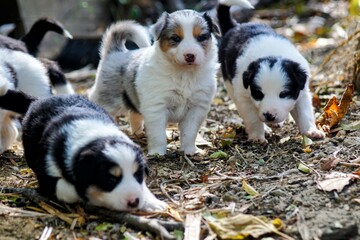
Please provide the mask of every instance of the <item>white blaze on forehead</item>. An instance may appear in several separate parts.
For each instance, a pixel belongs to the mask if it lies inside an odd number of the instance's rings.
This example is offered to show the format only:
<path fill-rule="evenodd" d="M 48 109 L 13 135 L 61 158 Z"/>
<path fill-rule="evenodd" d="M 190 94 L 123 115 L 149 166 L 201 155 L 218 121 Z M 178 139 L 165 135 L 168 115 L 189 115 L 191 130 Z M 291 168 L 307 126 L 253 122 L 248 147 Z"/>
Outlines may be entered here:
<path fill-rule="evenodd" d="M 133 166 L 137 167 L 138 164 L 135 160 L 137 156 L 138 152 L 135 152 L 133 148 L 127 145 L 119 143 L 117 143 L 113 145 L 107 145 L 103 151 L 104 154 L 110 159 L 120 166 L 122 173 L 123 177 L 124 177 L 129 174 L 133 175 L 135 167 Z"/>
<path fill-rule="evenodd" d="M 261 63 L 259 70 L 255 78 L 256 80 L 256 85 L 258 85 L 261 89 L 261 90 L 264 95 L 264 97 L 279 98 L 279 95 L 282 90 L 283 92 L 287 79 L 287 78 L 286 74 L 282 71 L 281 63 L 282 62 L 278 61 L 270 68 L 270 63 L 267 61 L 265 61 Z"/>

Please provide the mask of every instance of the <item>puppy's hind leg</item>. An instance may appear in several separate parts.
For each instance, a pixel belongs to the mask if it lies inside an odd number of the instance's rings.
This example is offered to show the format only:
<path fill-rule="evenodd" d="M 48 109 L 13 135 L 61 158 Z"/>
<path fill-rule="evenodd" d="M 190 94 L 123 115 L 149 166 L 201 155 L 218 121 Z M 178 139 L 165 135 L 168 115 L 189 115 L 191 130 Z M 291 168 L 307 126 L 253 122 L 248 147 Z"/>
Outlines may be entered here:
<path fill-rule="evenodd" d="M 325 137 L 325 133 L 320 130 L 318 130 L 315 124 L 315 120 L 313 112 L 313 109 L 311 101 L 311 97 L 309 92 L 307 92 L 300 98 L 299 98 L 294 108 L 291 112 L 291 114 L 299 128 L 300 133 L 303 134 L 308 137 L 311 138 L 321 139 Z"/>
<path fill-rule="evenodd" d="M 1 135 L 0 140 L 1 138 L 0 147 L 0 153 L 2 153 L 11 147 L 11 145 L 15 142 L 18 135 L 18 131 L 14 121 L 12 119 L 10 115 L 5 110 L 1 110 L 0 113 L 0 117 L 2 118 L 1 127 Z"/>
<path fill-rule="evenodd" d="M 132 134 L 136 135 L 137 136 L 142 136 L 144 135 L 144 131 L 143 118 L 141 114 L 133 111 L 129 111 L 129 120 L 131 128 Z"/>

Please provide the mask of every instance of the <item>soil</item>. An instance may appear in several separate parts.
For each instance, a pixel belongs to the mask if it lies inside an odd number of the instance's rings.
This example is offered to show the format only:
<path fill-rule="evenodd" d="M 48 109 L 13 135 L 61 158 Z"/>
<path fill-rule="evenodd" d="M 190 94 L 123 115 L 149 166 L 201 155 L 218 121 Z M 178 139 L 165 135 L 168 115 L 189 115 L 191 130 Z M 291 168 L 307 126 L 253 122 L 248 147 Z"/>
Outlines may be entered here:
<path fill-rule="evenodd" d="M 340 191 L 326 191 L 319 189 L 318 184 L 330 172 L 350 173 L 359 171 L 359 164 L 347 165 L 360 157 L 360 130 L 345 130 L 347 126 L 360 121 L 360 98 L 356 92 L 347 114 L 328 136 L 323 140 L 315 141 L 308 147 L 303 146 L 303 139 L 293 121 L 287 121 L 283 127 L 275 130 L 267 136 L 269 144 L 265 145 L 247 142 L 243 126 L 233 104 L 227 95 L 220 79 L 218 93 L 201 133 L 206 142 L 201 148 L 206 151 L 205 156 L 189 156 L 190 164 L 178 151 L 178 131 L 169 128 L 169 151 L 165 157 L 152 157 L 148 159 L 151 174 L 147 181 L 150 188 L 157 197 L 165 201 L 184 218 L 188 213 L 200 211 L 204 214 L 218 210 L 233 209 L 236 213 L 240 212 L 257 216 L 262 215 L 271 219 L 280 218 L 284 225 L 281 231 L 295 239 L 360 239 L 360 191 L 359 180 L 353 180 Z M 0 193 L 0 239 L 39 239 L 46 226 L 52 227 L 50 239 L 160 239 L 148 233 L 129 228 L 124 224 L 108 221 L 108 225 L 101 219 L 91 218 L 86 215 L 83 225 L 74 227 L 58 218 L 55 214 L 48 214 L 39 204 L 20 195 Z M 0 156 L 0 186 L 16 188 L 27 187 L 36 187 L 36 178 L 24 161 L 21 141 L 10 150 Z M 312 90 L 320 95 L 321 107 L 315 109 L 317 117 L 327 100 L 333 95 L 340 97 L 350 79 L 320 83 L 325 78 L 312 82 Z M 301 50 L 309 60 L 314 71 L 334 46 L 324 48 L 314 47 Z M 47 202 L 61 212 L 78 212 L 78 207 Z M 72 81 L 79 93 L 92 84 L 93 78 L 80 81 Z M 330 170 L 323 170 L 322 164 L 335 157 L 342 161 Z M 260 195 L 250 196 L 241 183 L 244 178 Z M 209 234 L 209 227 L 203 221 L 201 235 L 203 240 Z M 146 138 L 134 138 L 145 150 Z M 123 129 L 127 130 L 127 122 L 121 117 L 118 122 Z M 282 239 L 272 233 L 267 239 Z M 299 164 L 305 165 L 307 170 L 303 171 L 299 170 Z M 219 151 L 225 152 L 222 156 L 212 157 Z M 162 219 L 173 221 L 171 217 L 163 217 Z M 37 216 L 41 211 L 44 216 Z"/>

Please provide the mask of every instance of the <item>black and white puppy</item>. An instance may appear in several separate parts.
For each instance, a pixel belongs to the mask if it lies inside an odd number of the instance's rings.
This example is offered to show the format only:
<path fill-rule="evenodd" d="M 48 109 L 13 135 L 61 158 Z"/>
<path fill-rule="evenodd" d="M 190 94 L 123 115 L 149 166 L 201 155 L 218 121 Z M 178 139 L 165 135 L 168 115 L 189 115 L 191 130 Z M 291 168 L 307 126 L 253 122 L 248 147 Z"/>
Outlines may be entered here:
<path fill-rule="evenodd" d="M 195 145 L 195 139 L 200 126 L 206 117 L 216 90 L 216 75 L 218 67 L 217 47 L 214 35 L 219 30 L 209 16 L 192 10 L 180 10 L 170 14 L 164 13 L 150 29 L 155 41 L 152 46 L 147 30 L 142 26 L 131 21 L 119 22 L 111 26 L 103 36 L 101 52 L 101 59 L 98 69 L 95 83 L 89 93 L 89 98 L 103 107 L 113 115 L 117 114 L 119 111 L 130 110 L 130 123 L 133 133 L 137 133 L 143 130 L 142 120 L 144 121 L 148 143 L 148 153 L 165 155 L 167 143 L 165 130 L 168 122 L 179 123 L 181 145 L 179 149 L 189 155 L 199 151 Z M 130 51 L 124 46 L 127 39 L 134 42 L 141 48 Z"/>
<path fill-rule="evenodd" d="M 301 133 L 311 138 L 324 138 L 324 133 L 316 128 L 309 88 L 309 81 L 310 75 L 309 64 L 290 41 L 284 37 L 279 35 L 272 29 L 264 24 L 254 23 L 236 24 L 231 18 L 229 11 L 231 5 L 236 5 L 248 7 L 249 3 L 245 0 L 221 0 L 218 9 L 218 16 L 220 27 L 223 37 L 219 51 L 219 58 L 223 75 L 228 93 L 234 102 L 240 115 L 243 120 L 249 140 L 267 143 L 265 136 L 266 125 L 275 126 L 281 124 L 287 117 L 290 112 Z"/>
<path fill-rule="evenodd" d="M 29 166 L 36 174 L 39 184 L 39 193 L 49 197 L 55 197 L 59 200 L 68 203 L 73 203 L 80 200 L 84 200 L 94 205 L 117 210 L 129 210 L 136 209 L 153 210 L 166 208 L 166 204 L 155 197 L 146 186 L 144 179 L 146 170 L 145 159 L 139 146 L 133 143 L 125 134 L 120 131 L 110 116 L 101 108 L 83 97 L 77 95 L 55 96 L 38 100 L 22 92 L 11 90 L 6 91 L 6 87 L 1 87 L 0 107 L 24 115 L 22 140 L 24 148 L 24 155 Z"/>
<path fill-rule="evenodd" d="M 51 96 L 51 88 L 49 79 L 44 65 L 35 58 L 27 53 L 11 50 L 6 48 L 2 49 L 0 47 L 0 93 L 3 94 L 5 89 L 16 89 L 27 93 L 37 97 L 47 97 Z M 18 131 L 16 125 L 14 118 L 13 120 L 14 113 L 7 110 L 0 110 L 0 153 L 1 153 L 8 149 L 15 141 L 18 135 Z"/>

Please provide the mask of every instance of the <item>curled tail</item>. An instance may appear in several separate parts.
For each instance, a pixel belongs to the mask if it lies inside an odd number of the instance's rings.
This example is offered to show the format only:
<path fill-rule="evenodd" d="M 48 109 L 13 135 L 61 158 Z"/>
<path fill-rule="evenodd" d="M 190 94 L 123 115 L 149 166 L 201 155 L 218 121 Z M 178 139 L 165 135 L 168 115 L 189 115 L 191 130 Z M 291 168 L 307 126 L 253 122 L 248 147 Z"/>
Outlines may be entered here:
<path fill-rule="evenodd" d="M 128 40 L 132 41 L 140 48 L 147 47 L 151 45 L 150 38 L 148 32 L 144 27 L 137 23 L 133 21 L 122 21 L 115 23 L 108 28 L 103 36 L 102 40 L 102 44 L 100 52 L 100 57 L 103 58 L 107 55 L 112 52 L 119 51 L 127 51 L 124 43 Z"/>
<path fill-rule="evenodd" d="M 35 22 L 28 33 L 24 36 L 20 40 L 25 43 L 26 46 L 28 51 L 30 55 L 36 56 L 38 52 L 38 48 L 41 42 L 45 35 L 48 31 L 52 31 L 62 35 L 68 38 L 72 39 L 72 35 L 65 29 L 61 23 L 53 19 L 49 18 L 41 18 Z"/>
<path fill-rule="evenodd" d="M 37 99 L 24 93 L 20 91 L 17 91 L 9 89 L 5 93 L 0 96 L 0 108 L 15 112 L 20 114 L 23 115 L 26 113 L 31 103 Z"/>
<path fill-rule="evenodd" d="M 233 6 L 239 6 L 247 9 L 251 9 L 255 8 L 251 5 L 251 3 L 246 0 L 219 0 L 219 5 L 217 11 L 217 15 L 219 22 L 219 24 L 222 35 L 226 34 L 226 32 L 236 26 L 236 22 L 231 18 L 230 11 L 230 7 Z"/>

